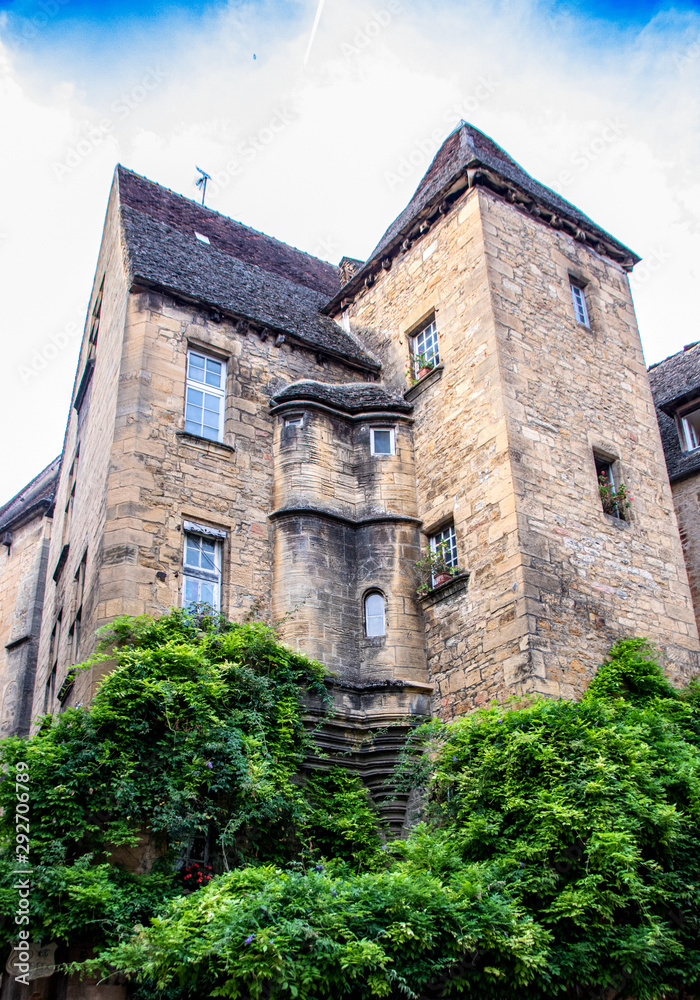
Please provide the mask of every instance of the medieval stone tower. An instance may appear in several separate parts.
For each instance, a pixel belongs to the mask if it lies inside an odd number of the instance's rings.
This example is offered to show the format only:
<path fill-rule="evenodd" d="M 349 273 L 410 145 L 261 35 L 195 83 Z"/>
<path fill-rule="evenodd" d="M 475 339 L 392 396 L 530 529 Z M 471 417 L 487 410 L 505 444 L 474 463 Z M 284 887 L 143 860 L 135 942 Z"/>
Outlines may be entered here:
<path fill-rule="evenodd" d="M 120 614 L 154 613 L 203 599 L 236 620 L 256 601 L 274 620 L 284 619 L 283 638 L 329 666 L 339 717 L 327 740 L 333 747 L 368 730 L 433 711 L 448 719 L 488 699 L 529 692 L 565 697 L 580 695 L 615 638 L 646 634 L 657 644 L 671 674 L 679 679 L 697 668 L 698 637 L 668 479 L 626 275 L 638 258 L 575 208 L 535 181 L 489 139 L 465 123 L 448 137 L 410 202 L 366 262 L 343 259 L 340 270 L 195 204 L 120 167 L 115 174 L 74 389 L 53 514 L 32 715 L 91 700 L 97 673 L 70 671 L 94 649 L 95 629 Z M 452 575 L 420 577 L 414 566 L 422 551 L 442 548 Z M 632 494 L 631 507 L 600 504 L 599 474 Z M 0 559 L 4 575 L 14 556 L 11 543 Z"/>

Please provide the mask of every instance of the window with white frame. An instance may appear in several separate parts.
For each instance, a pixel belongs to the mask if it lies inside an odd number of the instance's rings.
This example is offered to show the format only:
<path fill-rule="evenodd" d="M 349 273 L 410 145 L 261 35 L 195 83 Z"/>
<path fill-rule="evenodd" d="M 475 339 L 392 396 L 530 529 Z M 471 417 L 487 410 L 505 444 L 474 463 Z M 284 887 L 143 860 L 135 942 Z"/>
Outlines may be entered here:
<path fill-rule="evenodd" d="M 224 362 L 195 350 L 189 350 L 187 358 L 187 375 L 185 417 L 185 431 L 215 441 L 223 441 L 223 427 L 226 375 L 226 368 Z"/>
<path fill-rule="evenodd" d="M 417 375 L 421 368 L 427 365 L 433 367 L 439 363 L 438 337 L 435 318 L 433 317 L 429 322 L 413 335 L 411 343 L 414 374 Z"/>
<path fill-rule="evenodd" d="M 367 594 L 364 603 L 365 627 L 365 633 L 367 637 L 380 637 L 385 636 L 386 632 L 385 600 L 383 595 L 379 592 L 375 591 Z"/>
<path fill-rule="evenodd" d="M 586 299 L 583 287 L 572 279 L 570 285 L 574 312 L 576 320 L 579 324 L 590 327 L 589 317 Z"/>
<path fill-rule="evenodd" d="M 184 540 L 183 579 L 183 607 L 199 604 L 207 604 L 219 611 L 221 602 L 221 552 L 222 544 L 220 538 L 197 533 L 186 528 Z"/>
<path fill-rule="evenodd" d="M 372 455 L 391 455 L 395 454 L 395 433 L 394 428 L 386 427 L 372 427 L 370 430 L 370 443 Z"/>
<path fill-rule="evenodd" d="M 441 556 L 441 560 L 448 571 L 458 566 L 455 526 L 451 523 L 429 536 L 430 551 Z M 432 578 L 432 586 L 437 586 L 442 574 L 439 565 L 433 569 Z"/>
<path fill-rule="evenodd" d="M 700 405 L 696 404 L 694 408 L 687 410 L 679 415 L 679 429 L 681 445 L 683 451 L 691 451 L 700 448 Z"/>

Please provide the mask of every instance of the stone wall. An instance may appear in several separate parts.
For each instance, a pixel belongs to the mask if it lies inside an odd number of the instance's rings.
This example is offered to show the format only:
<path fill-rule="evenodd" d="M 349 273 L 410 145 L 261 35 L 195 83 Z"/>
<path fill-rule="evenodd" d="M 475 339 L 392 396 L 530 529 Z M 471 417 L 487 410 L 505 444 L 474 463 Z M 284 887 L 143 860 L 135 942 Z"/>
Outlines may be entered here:
<path fill-rule="evenodd" d="M 521 553 L 523 557 L 533 689 L 547 694 L 579 697 L 613 641 L 625 635 L 648 636 L 656 643 L 670 674 L 679 681 L 698 669 L 698 639 L 659 432 L 626 274 L 622 268 L 564 233 L 543 224 L 493 194 L 481 192 L 482 219 L 506 404 L 508 437 L 515 485 Z M 599 495 L 594 453 L 613 461 L 615 478 L 627 486 L 633 498 L 627 521 L 604 514 Z M 584 286 L 591 327 L 577 324 L 572 305 L 571 278 Z"/>
<path fill-rule="evenodd" d="M 698 641 L 659 437 L 626 275 L 617 265 L 484 189 L 472 189 L 354 300 L 346 313 L 350 326 L 383 361 L 386 381 L 404 386 L 412 333 L 434 313 L 438 328 L 441 369 L 407 392 L 413 403 L 418 512 L 426 536 L 453 519 L 460 563 L 470 577 L 424 599 L 429 670 L 437 689 L 436 708 L 447 717 L 490 698 L 535 691 L 568 697 L 582 692 L 613 641 L 623 635 L 647 635 L 658 644 L 670 672 L 679 680 L 697 667 Z M 593 449 L 615 460 L 617 473 L 630 488 L 635 500 L 628 523 L 605 515 L 599 501 Z M 571 298 L 570 277 L 584 283 L 591 314 L 591 330 L 576 324 Z"/>
<path fill-rule="evenodd" d="M 694 475 L 674 482 L 671 486 L 675 511 L 686 565 L 697 625 L 700 630 L 700 476 Z"/>
<path fill-rule="evenodd" d="M 42 513 L 12 531 L 11 546 L 0 545 L 0 633 L 2 640 L 0 647 L 0 737 L 27 734 L 30 726 L 50 534 L 52 521 Z"/>

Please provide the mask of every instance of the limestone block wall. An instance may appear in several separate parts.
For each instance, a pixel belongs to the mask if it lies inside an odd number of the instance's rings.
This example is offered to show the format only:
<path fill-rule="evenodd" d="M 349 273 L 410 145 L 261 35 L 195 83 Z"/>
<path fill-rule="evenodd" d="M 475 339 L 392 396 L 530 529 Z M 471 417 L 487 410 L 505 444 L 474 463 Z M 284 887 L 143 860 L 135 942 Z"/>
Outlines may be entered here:
<path fill-rule="evenodd" d="M 414 566 L 419 554 L 411 425 L 403 415 L 351 416 L 301 401 L 276 408 L 277 425 L 274 444 L 275 478 L 273 617 L 278 620 L 288 616 L 281 633 L 285 641 L 321 661 L 344 680 L 360 684 L 398 679 L 426 682 L 425 644 L 422 612 L 417 598 Z M 364 622 L 364 597 L 371 589 L 383 593 L 386 606 L 386 636 L 366 637 Z M 377 424 L 394 426 L 396 446 L 394 455 L 370 455 L 370 427 Z M 303 416 L 303 426 L 288 426 L 289 417 Z"/>
<path fill-rule="evenodd" d="M 671 487 L 675 512 L 677 519 L 697 625 L 700 630 L 700 476 L 695 475 L 674 482 Z"/>
<path fill-rule="evenodd" d="M 59 690 L 72 663 L 86 658 L 94 649 L 94 629 L 103 622 L 97 613 L 102 537 L 106 514 L 106 485 L 110 468 L 114 427 L 117 410 L 128 280 L 122 255 L 117 201 L 113 190 L 107 212 L 103 241 L 98 259 L 78 368 L 72 394 L 57 493 L 49 556 L 33 712 L 34 716 L 43 711 L 46 680 L 51 668 L 49 660 L 52 633 L 55 628 L 60 636 L 55 691 Z M 94 371 L 79 414 L 72 405 L 84 376 L 89 350 L 88 339 L 93 311 L 104 278 L 103 299 Z M 76 650 L 69 634 L 77 610 L 78 584 L 76 576 L 84 556 L 86 563 L 81 639 Z M 85 704 L 90 698 L 95 685 L 90 674 L 80 673 L 71 700 Z M 73 503 L 69 503 L 72 487 L 76 488 Z M 64 563 L 61 559 L 67 545 Z"/>
<path fill-rule="evenodd" d="M 526 687 L 521 675 L 527 664 L 526 615 L 513 483 L 505 420 L 504 400 L 477 191 L 470 191 L 420 240 L 393 260 L 392 266 L 348 308 L 350 325 L 382 359 L 386 381 L 407 389 L 405 370 L 410 358 L 410 335 L 434 313 L 438 332 L 441 369 L 409 392 L 413 403 L 415 460 L 418 514 L 423 523 L 423 545 L 428 535 L 452 520 L 456 531 L 459 565 L 469 573 L 469 586 L 448 588 L 437 601 L 426 600 L 424 609 L 429 671 L 436 688 L 435 709 L 447 718 L 491 697 L 501 697 Z"/>
<path fill-rule="evenodd" d="M 70 542 L 69 557 L 55 586 L 42 633 L 42 679 L 37 689 L 37 702 L 48 670 L 50 629 L 61 609 L 69 621 L 74 611 L 75 573 L 83 553 L 87 551 L 86 603 L 83 610 L 81 660 L 93 650 L 95 630 L 120 614 L 160 613 L 181 603 L 184 519 L 190 519 L 227 533 L 222 548 L 222 612 L 241 617 L 258 597 L 269 614 L 273 569 L 268 517 L 273 501 L 272 447 L 273 421 L 268 405 L 270 396 L 288 382 L 310 377 L 345 382 L 362 378 L 364 374 L 340 362 L 319 360 L 316 353 L 239 329 L 234 322 L 144 289 L 128 290 L 119 241 L 109 221 L 97 277 L 106 271 L 103 313 L 95 370 L 87 407 L 81 419 L 72 410 L 67 434 L 63 475 L 58 493 L 57 535 L 50 556 L 49 574 L 58 562 L 65 538 Z M 192 346 L 224 360 L 227 372 L 223 442 L 212 442 L 183 433 L 187 351 Z M 66 703 L 84 703 L 92 699 L 100 672 L 81 672 Z M 63 514 L 69 490 L 67 469 L 80 443 L 80 458 L 75 506 L 70 526 Z M 64 619 L 60 682 L 72 663 Z"/>
<path fill-rule="evenodd" d="M 12 545 L 0 547 L 0 634 L 2 641 L 0 648 L 0 737 L 12 735 L 25 735 L 29 730 L 41 623 L 43 596 L 52 521 L 42 514 L 12 531 Z"/>
<path fill-rule="evenodd" d="M 489 192 L 481 191 L 479 196 L 505 403 L 527 603 L 534 689 L 563 697 L 581 693 L 612 642 L 624 635 L 648 635 L 658 646 L 672 675 L 680 679 L 697 669 L 698 639 L 661 443 L 626 274 L 619 266 L 561 232 L 546 226 Z M 598 491 L 593 451 L 614 461 L 617 480 L 625 483 L 634 498 L 628 522 L 604 514 Z M 571 300 L 571 277 L 583 285 L 590 315 L 590 328 L 577 324 Z"/>

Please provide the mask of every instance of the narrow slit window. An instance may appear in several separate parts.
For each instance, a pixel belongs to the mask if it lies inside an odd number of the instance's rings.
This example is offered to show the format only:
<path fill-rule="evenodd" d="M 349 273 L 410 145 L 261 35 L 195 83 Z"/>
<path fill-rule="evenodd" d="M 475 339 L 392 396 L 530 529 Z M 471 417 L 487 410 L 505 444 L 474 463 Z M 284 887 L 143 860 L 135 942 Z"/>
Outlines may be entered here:
<path fill-rule="evenodd" d="M 188 351 L 185 417 L 185 431 L 210 440 L 223 441 L 223 427 L 225 384 L 226 372 L 224 362 L 195 351 Z"/>
<path fill-rule="evenodd" d="M 219 541 L 192 533 L 186 533 L 183 569 L 183 607 L 199 604 L 206 604 L 219 611 L 221 592 L 221 545 Z"/>
<path fill-rule="evenodd" d="M 385 600 L 383 595 L 378 592 L 372 592 L 365 597 L 365 632 L 368 637 L 380 637 L 386 635 L 385 604 Z"/>
<path fill-rule="evenodd" d="M 570 286 L 575 317 L 578 323 L 587 327 L 590 327 L 589 317 L 586 299 L 584 289 L 579 285 L 572 281 Z"/>

